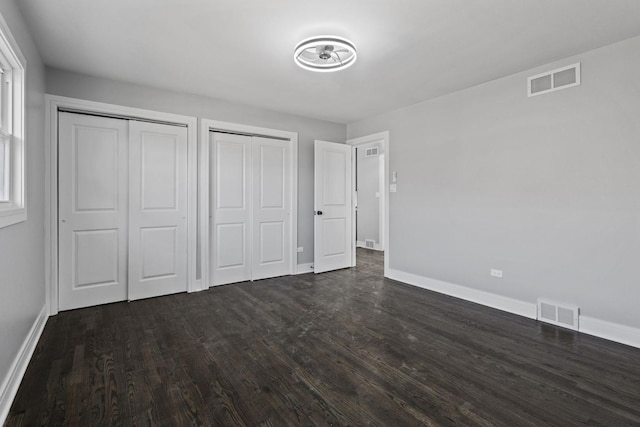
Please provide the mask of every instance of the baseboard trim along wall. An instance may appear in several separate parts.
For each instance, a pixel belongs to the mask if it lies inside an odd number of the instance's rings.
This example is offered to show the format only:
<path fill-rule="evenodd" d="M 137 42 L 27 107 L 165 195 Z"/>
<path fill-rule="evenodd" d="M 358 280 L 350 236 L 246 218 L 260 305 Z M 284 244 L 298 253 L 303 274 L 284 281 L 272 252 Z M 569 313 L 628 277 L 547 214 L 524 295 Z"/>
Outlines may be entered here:
<path fill-rule="evenodd" d="M 11 366 L 9 371 L 4 379 L 0 388 L 0 425 L 3 425 L 8 415 L 11 406 L 35 349 L 39 339 L 46 324 L 48 317 L 47 305 L 45 304 L 35 320 L 18 353 Z"/>
<path fill-rule="evenodd" d="M 313 267 L 313 263 L 307 263 L 303 264 L 299 264 L 297 265 L 297 269 L 295 274 L 301 274 L 310 273 L 314 271 Z"/>
<path fill-rule="evenodd" d="M 366 244 L 364 241 L 356 241 L 356 247 L 364 248 L 367 249 Z M 374 247 L 372 248 L 367 248 L 370 249 L 378 251 L 382 251 L 382 249 L 379 243 L 374 243 Z"/>
<path fill-rule="evenodd" d="M 494 308 L 533 319 L 537 319 L 537 307 L 535 303 L 528 303 L 518 300 L 446 282 L 396 270 L 394 269 L 389 269 L 388 274 L 388 278 L 426 289 Z"/>
<path fill-rule="evenodd" d="M 483 305 L 503 311 L 533 319 L 537 319 L 537 303 L 530 303 L 466 287 L 389 268 L 387 278 L 408 284 Z M 581 315 L 580 320 L 579 332 L 627 345 L 640 348 L 640 329 L 597 319 Z"/>
<path fill-rule="evenodd" d="M 595 336 L 620 343 L 628 345 L 633 347 L 640 348 L 640 329 L 627 326 L 581 315 L 580 318 L 580 322 L 579 331 L 583 333 Z"/>

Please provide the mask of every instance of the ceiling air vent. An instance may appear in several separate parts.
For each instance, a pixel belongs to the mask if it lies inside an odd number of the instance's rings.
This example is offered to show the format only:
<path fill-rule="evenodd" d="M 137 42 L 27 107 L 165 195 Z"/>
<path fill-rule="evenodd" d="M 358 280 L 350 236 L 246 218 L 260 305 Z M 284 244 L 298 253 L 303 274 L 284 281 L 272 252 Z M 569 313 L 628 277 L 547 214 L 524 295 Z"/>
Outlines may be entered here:
<path fill-rule="evenodd" d="M 580 62 L 572 65 L 560 68 L 547 72 L 533 76 L 528 78 L 528 96 L 530 97 L 558 90 L 580 85 Z"/>
<path fill-rule="evenodd" d="M 365 153 L 365 157 L 370 157 L 377 156 L 378 154 L 378 147 L 369 147 L 371 148 L 366 148 Z"/>
<path fill-rule="evenodd" d="M 575 330 L 579 330 L 579 308 L 576 306 L 561 304 L 545 300 L 538 299 L 537 316 L 538 320 L 560 326 Z"/>

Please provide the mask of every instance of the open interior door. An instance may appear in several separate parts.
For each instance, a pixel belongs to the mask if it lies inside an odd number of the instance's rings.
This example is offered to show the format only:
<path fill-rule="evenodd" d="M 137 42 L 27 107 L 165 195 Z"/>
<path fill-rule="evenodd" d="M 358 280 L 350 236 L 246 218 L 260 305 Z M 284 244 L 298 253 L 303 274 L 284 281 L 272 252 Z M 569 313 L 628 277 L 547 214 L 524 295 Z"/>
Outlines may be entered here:
<path fill-rule="evenodd" d="M 353 250 L 354 243 L 352 233 L 352 145 L 315 140 L 314 149 L 314 273 L 319 273 L 353 266 Z"/>

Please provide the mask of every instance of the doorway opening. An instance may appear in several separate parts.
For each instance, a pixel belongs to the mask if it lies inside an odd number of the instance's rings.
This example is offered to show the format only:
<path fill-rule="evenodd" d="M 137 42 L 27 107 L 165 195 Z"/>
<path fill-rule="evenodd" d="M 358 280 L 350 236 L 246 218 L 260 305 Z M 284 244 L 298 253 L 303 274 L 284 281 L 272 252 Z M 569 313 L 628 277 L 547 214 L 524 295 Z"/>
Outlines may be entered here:
<path fill-rule="evenodd" d="M 354 225 L 352 233 L 353 245 L 353 264 L 379 262 L 383 258 L 385 276 L 388 268 L 388 152 L 389 131 L 349 140 L 346 142 L 354 147 L 353 164 L 353 204 L 352 221 Z"/>

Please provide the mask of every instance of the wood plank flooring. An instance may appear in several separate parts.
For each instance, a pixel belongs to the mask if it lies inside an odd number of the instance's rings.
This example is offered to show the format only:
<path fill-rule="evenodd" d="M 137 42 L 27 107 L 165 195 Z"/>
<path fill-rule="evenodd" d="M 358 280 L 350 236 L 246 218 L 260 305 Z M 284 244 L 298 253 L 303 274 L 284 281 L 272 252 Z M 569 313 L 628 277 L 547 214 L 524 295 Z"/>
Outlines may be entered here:
<path fill-rule="evenodd" d="M 319 275 L 307 274 L 218 287 L 200 293 L 175 295 L 128 303 L 120 303 L 65 312 L 49 319 L 5 424 L 11 426 L 185 425 L 236 426 L 376 425 L 381 426 L 449 425 L 559 426 L 586 425 L 628 426 L 640 424 L 640 350 L 526 319 L 382 278 L 382 257 L 378 252 L 358 250 L 358 267 Z"/>

